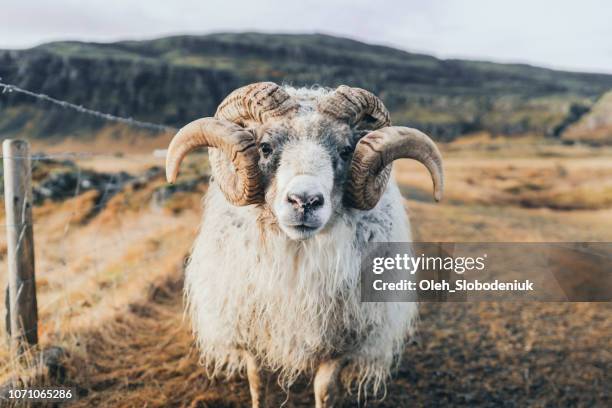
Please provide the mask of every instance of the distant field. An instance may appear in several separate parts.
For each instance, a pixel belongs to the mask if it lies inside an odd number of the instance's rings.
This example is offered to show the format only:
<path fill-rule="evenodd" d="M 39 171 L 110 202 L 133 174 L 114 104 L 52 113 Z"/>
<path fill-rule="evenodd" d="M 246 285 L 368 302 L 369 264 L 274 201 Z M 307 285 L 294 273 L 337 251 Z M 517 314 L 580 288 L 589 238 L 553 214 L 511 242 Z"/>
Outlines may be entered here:
<path fill-rule="evenodd" d="M 238 407 L 248 402 L 248 386 L 241 380 L 210 384 L 198 363 L 189 328 L 182 315 L 182 265 L 192 243 L 201 214 L 200 199 L 207 187 L 207 161 L 205 155 L 191 155 L 175 189 L 167 189 L 162 172 L 146 170 L 164 163 L 150 153 L 155 144 L 120 155 L 110 154 L 77 160 L 80 170 L 114 173 L 124 170 L 136 177 L 108 197 L 96 188 L 58 201 L 48 200 L 34 209 L 41 346 L 58 345 L 67 349 L 67 383 L 78 385 L 82 398 L 72 406 L 189 406 Z M 410 345 L 382 408 L 432 403 L 466 405 L 486 404 L 533 405 L 604 405 L 608 397 L 612 319 L 610 304 L 500 303 L 471 304 L 423 304 L 419 345 Z M 395 168 L 411 216 L 416 241 L 612 241 L 612 149 L 536 143 L 529 139 L 513 140 L 478 137 L 444 146 L 447 194 L 441 204 L 432 203 L 430 179 L 422 165 L 408 161 L 400 161 Z M 27 377 L 27 370 L 10 359 L 5 343 L 0 341 L 0 384 L 16 373 Z M 309 384 L 298 384 L 286 407 L 311 406 Z M 36 171 L 37 184 L 67 169 L 66 164 L 47 164 Z M 6 278 L 4 234 L 0 234 L 1 278 Z M 280 402 L 285 395 L 278 390 Z"/>

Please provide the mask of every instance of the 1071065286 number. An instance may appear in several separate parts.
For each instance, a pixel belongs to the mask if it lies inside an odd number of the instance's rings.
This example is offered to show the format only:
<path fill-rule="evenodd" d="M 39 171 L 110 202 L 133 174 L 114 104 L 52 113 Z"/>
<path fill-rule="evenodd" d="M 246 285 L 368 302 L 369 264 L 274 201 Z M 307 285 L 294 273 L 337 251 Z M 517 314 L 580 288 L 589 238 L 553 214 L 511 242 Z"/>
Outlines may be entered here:
<path fill-rule="evenodd" d="M 76 397 L 75 389 L 62 387 L 52 387 L 50 388 L 35 388 L 13 389 L 9 389 L 6 396 L 10 400 L 48 401 L 63 401 L 73 399 Z"/>

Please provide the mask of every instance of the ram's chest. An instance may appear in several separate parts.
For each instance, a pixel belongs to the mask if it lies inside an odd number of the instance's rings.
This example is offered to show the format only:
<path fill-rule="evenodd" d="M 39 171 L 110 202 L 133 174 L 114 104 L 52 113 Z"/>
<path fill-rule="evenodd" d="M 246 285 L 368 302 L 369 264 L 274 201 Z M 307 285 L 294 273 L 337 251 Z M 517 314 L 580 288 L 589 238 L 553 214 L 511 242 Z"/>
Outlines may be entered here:
<path fill-rule="evenodd" d="M 299 347 L 306 354 L 336 347 L 348 338 L 358 339 L 378 319 L 372 307 L 360 302 L 359 280 L 362 254 L 368 241 L 404 240 L 402 235 L 392 233 L 404 221 L 400 200 L 389 201 L 399 204 L 397 210 L 383 199 L 377 211 L 356 218 L 345 215 L 313 238 L 301 242 L 289 240 L 278 232 L 261 230 L 256 221 L 258 217 L 247 210 L 216 206 L 212 196 L 208 202 L 210 211 L 205 214 L 203 225 L 194 247 L 186 277 L 191 311 L 200 339 L 208 344 L 230 344 L 279 349 Z M 399 218 L 393 214 L 402 214 Z"/>
<path fill-rule="evenodd" d="M 234 294 L 244 295 L 243 302 L 251 301 L 263 305 L 268 303 L 267 309 L 284 302 L 286 298 L 297 298 L 319 300 L 323 297 L 333 298 L 347 291 L 356 290 L 359 277 L 361 255 L 355 241 L 355 234 L 338 228 L 333 234 L 319 236 L 308 242 L 297 242 L 286 240 L 270 240 L 266 242 L 260 241 L 253 245 L 244 245 L 241 254 L 230 251 L 221 241 L 209 263 L 217 265 L 210 269 L 225 270 L 222 280 L 231 287 L 235 289 Z"/>
<path fill-rule="evenodd" d="M 297 242 L 284 239 L 261 239 L 259 230 L 247 228 L 243 222 L 239 242 L 230 242 L 238 239 L 238 235 L 228 234 L 220 238 L 217 230 L 217 239 L 212 239 L 216 218 L 209 218 L 210 224 L 205 223 L 195 245 L 187 272 L 188 283 L 191 287 L 192 301 L 200 302 L 211 314 L 214 308 L 218 316 L 234 322 L 239 326 L 247 328 L 254 325 L 252 318 L 261 321 L 303 318 L 306 322 L 315 323 L 315 316 L 327 317 L 338 314 L 338 309 L 347 306 L 338 303 L 337 298 L 352 299 L 358 294 L 360 259 L 359 247 L 355 241 L 355 230 L 347 225 L 339 225 L 334 230 L 306 242 Z"/>

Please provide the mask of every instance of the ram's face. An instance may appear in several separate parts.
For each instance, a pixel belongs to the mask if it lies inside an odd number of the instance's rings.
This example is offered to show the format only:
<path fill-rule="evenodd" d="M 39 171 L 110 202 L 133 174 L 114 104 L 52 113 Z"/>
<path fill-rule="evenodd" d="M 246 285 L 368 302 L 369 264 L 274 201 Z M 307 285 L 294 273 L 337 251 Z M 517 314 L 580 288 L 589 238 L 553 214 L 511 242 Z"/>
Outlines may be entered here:
<path fill-rule="evenodd" d="M 166 177 L 169 182 L 176 181 L 181 161 L 190 151 L 203 146 L 210 147 L 209 155 L 213 177 L 228 202 L 236 206 L 256 205 L 265 208 L 259 220 L 268 220 L 272 217 L 286 235 L 295 240 L 307 239 L 324 230 L 344 208 L 365 211 L 373 210 L 386 190 L 392 162 L 400 158 L 413 158 L 424 164 L 430 172 L 434 185 L 434 197 L 439 201 L 443 187 L 442 156 L 431 139 L 416 129 L 390 125 L 389 113 L 379 98 L 365 90 L 341 85 L 335 91 L 285 88 L 270 82 L 261 82 L 239 88 L 226 97 L 219 106 L 214 118 L 208 117 L 194 120 L 179 130 L 170 143 L 166 159 Z"/>
<path fill-rule="evenodd" d="M 259 153 L 259 164 L 264 180 L 266 202 L 281 230 L 292 240 L 305 240 L 322 231 L 342 205 L 343 184 L 348 172 L 354 147 L 354 136 L 348 125 L 325 118 L 315 113 L 295 117 L 287 121 L 274 122 L 266 124 L 257 129 L 257 137 Z"/>

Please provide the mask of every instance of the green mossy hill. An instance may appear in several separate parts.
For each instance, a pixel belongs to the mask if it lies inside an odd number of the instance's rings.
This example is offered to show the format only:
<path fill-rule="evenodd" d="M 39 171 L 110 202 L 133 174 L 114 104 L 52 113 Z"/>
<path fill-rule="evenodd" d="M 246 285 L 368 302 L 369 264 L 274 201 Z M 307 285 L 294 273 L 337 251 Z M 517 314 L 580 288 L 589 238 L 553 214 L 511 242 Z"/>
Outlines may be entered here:
<path fill-rule="evenodd" d="M 612 75 L 563 72 L 525 65 L 442 59 L 325 35 L 299 35 L 244 33 L 225 33 L 200 36 L 177 36 L 145 41 L 126 41 L 111 43 L 56 42 L 25 50 L 0 51 L 0 76 L 3 81 L 101 111 L 176 126 L 203 115 L 211 115 L 222 98 L 235 88 L 250 82 L 268 80 L 300 86 L 314 84 L 333 87 L 344 84 L 366 88 L 380 95 L 392 113 L 395 123 L 418 127 L 430 133 L 438 140 L 450 140 L 462 134 L 482 130 L 507 135 L 532 133 L 557 136 L 580 117 L 601 94 L 612 88 Z M 74 135 L 90 136 L 105 123 L 100 120 L 77 114 L 14 93 L 0 95 L 0 133 L 5 137 L 17 134 L 41 138 Z"/>

